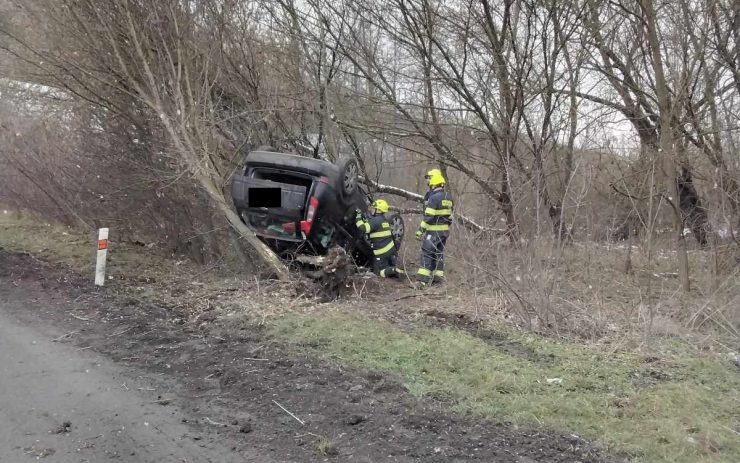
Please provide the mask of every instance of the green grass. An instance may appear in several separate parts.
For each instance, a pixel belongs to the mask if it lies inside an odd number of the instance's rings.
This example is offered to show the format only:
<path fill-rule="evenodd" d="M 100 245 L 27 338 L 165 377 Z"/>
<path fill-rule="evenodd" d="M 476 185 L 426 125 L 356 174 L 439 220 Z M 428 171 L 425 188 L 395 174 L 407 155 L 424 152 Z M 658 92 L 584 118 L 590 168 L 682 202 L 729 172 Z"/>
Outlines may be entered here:
<path fill-rule="evenodd" d="M 66 265 L 77 273 L 93 278 L 97 254 L 97 230 L 82 231 L 61 225 L 44 223 L 30 217 L 13 214 L 3 214 L 0 209 L 0 246 L 10 251 L 30 253 L 35 256 Z M 158 249 L 151 249 L 120 242 L 115 230 L 111 230 L 107 259 L 106 274 L 116 280 L 124 278 L 128 279 L 137 278 L 144 280 L 149 276 L 158 280 L 170 280 L 178 276 L 185 278 L 188 272 L 194 273 L 193 266 L 184 258 L 180 261 L 176 272 L 172 271 L 173 259 L 167 257 Z M 204 273 L 201 268 L 199 273 Z"/>
<path fill-rule="evenodd" d="M 80 272 L 90 273 L 94 271 L 97 248 L 97 234 L 92 231 L 85 236 L 67 227 L 42 223 L 32 218 L 9 214 L 0 214 L 0 245 L 11 251 L 28 252 L 36 256 L 52 258 L 51 260 L 61 262 Z"/>
<path fill-rule="evenodd" d="M 273 332 L 279 337 L 292 339 L 314 350 L 345 362 L 398 375 L 414 395 L 432 394 L 449 398 L 457 411 L 523 426 L 542 426 L 567 430 L 600 442 L 610 451 L 625 453 L 640 462 L 740 462 L 740 374 L 733 365 L 695 357 L 677 347 L 661 353 L 660 359 L 646 362 L 644 357 L 634 354 L 609 354 L 597 348 L 549 341 L 532 335 L 508 332 L 509 339 L 518 349 L 503 349 L 456 329 L 421 327 L 405 333 L 388 324 L 360 316 L 339 313 L 330 315 L 291 315 L 274 321 Z M 561 378 L 562 384 L 548 383 L 546 378 Z"/>

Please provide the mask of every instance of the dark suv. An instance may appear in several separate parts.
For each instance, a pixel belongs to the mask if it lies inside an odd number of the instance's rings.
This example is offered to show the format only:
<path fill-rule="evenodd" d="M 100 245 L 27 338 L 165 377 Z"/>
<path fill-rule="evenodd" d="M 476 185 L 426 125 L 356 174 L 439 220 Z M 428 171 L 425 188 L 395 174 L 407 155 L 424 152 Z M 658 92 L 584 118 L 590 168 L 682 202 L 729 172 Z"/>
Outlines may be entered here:
<path fill-rule="evenodd" d="M 238 213 L 242 219 L 259 237 L 282 257 L 291 260 L 298 254 L 324 255 L 334 244 L 343 247 L 354 257 L 358 265 L 368 265 L 373 255 L 369 245 L 362 234 L 354 225 L 356 208 L 366 213 L 369 206 L 369 197 L 359 184 L 359 170 L 356 161 L 350 158 L 342 158 L 336 164 L 322 160 L 275 152 L 269 149 L 261 148 L 248 154 L 242 171 L 234 177 L 232 185 L 232 198 Z M 400 244 L 404 233 L 403 219 L 395 213 L 389 217 L 396 246 Z"/>

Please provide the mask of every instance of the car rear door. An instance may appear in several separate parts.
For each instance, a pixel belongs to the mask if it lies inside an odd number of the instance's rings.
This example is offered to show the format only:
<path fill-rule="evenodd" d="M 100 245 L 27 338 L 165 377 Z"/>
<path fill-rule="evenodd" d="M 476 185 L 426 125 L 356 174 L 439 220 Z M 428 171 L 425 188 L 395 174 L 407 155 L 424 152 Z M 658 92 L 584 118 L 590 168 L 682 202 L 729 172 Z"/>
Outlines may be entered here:
<path fill-rule="evenodd" d="M 306 210 L 307 186 L 277 182 L 265 179 L 243 176 L 235 176 L 232 185 L 232 197 L 239 213 L 250 228 L 260 235 L 267 237 L 293 241 L 302 241 L 305 237 L 301 234 L 300 222 L 305 218 Z"/>
<path fill-rule="evenodd" d="M 277 215 L 302 218 L 306 203 L 307 188 L 302 185 L 280 183 L 269 180 L 243 176 L 236 176 L 232 184 L 232 195 L 235 205 L 239 209 L 266 208 Z"/>

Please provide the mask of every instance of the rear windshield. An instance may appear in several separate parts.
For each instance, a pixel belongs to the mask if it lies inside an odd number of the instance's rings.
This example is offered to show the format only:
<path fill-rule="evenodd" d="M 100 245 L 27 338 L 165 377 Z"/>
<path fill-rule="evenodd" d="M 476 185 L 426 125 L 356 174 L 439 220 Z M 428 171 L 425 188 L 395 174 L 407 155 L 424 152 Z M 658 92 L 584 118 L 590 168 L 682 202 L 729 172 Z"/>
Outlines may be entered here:
<path fill-rule="evenodd" d="M 302 236 L 300 230 L 300 225 L 294 220 L 279 217 L 273 214 L 251 210 L 247 210 L 244 214 L 249 226 L 258 234 L 275 238 L 294 240 L 301 240 Z M 299 232 L 296 234 L 296 229 Z"/>

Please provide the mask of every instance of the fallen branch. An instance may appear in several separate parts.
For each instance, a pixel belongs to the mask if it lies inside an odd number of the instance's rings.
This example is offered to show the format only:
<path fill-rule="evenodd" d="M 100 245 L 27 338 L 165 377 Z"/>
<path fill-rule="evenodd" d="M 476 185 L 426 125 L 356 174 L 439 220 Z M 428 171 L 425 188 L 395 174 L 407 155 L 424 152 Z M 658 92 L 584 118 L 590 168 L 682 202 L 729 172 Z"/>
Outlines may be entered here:
<path fill-rule="evenodd" d="M 279 403 L 275 400 L 272 401 L 285 412 L 300 423 L 301 425 L 305 425 L 305 422 L 289 411 Z"/>
<path fill-rule="evenodd" d="M 382 193 L 391 194 L 419 202 L 423 201 L 424 196 L 398 187 L 381 184 L 371 179 L 365 178 L 360 178 L 363 183 L 371 187 L 376 191 Z M 482 226 L 473 220 L 461 214 L 456 214 L 452 217 L 460 224 L 476 231 L 493 232 L 497 234 L 500 230 Z M 407 214 L 420 214 L 422 210 L 418 210 L 411 208 L 390 208 L 397 212 Z"/>
<path fill-rule="evenodd" d="M 424 196 L 404 189 L 392 186 L 381 184 L 380 183 L 368 178 L 361 178 L 361 181 L 366 185 L 372 187 L 375 191 L 383 193 L 391 194 L 420 202 L 423 200 Z"/>

